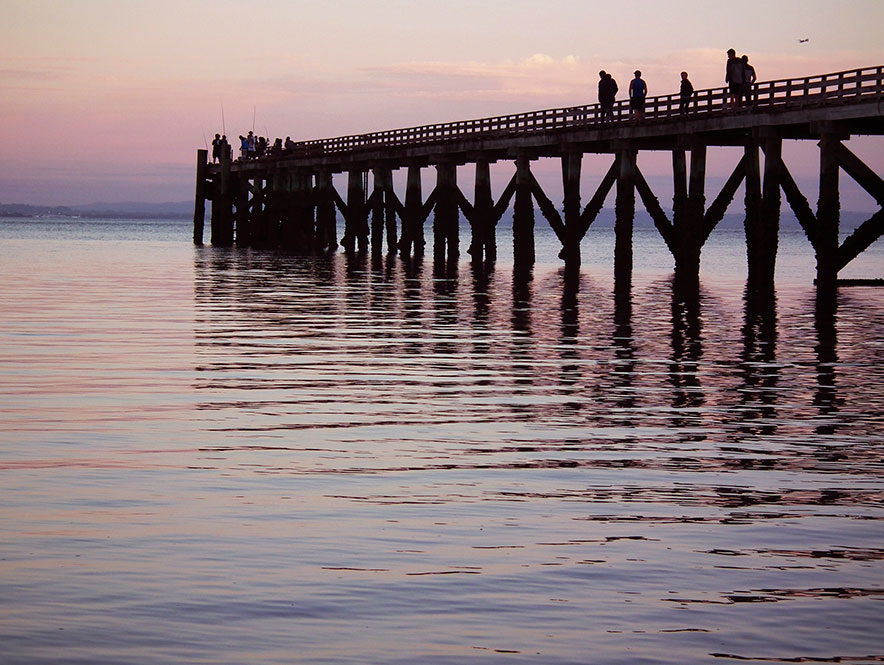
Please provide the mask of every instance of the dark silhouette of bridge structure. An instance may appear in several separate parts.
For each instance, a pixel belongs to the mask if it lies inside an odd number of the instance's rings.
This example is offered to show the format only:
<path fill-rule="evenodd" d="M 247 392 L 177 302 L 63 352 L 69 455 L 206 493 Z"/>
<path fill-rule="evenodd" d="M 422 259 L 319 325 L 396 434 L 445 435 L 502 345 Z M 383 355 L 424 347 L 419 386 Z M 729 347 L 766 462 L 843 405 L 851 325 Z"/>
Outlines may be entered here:
<path fill-rule="evenodd" d="M 424 254 L 426 223 L 432 213 L 433 258 L 436 263 L 459 261 L 459 218 L 462 213 L 472 228 L 469 251 L 475 266 L 495 261 L 497 224 L 512 203 L 514 269 L 525 270 L 533 266 L 535 213 L 538 209 L 559 239 L 566 268 L 580 265 L 580 246 L 612 189 L 616 190 L 614 269 L 618 279 L 632 274 L 632 236 L 637 194 L 674 258 L 675 278 L 689 283 L 698 279 L 701 249 L 743 185 L 749 287 L 773 286 L 783 195 L 801 225 L 816 256 L 818 288 L 836 287 L 839 271 L 884 234 L 884 210 L 879 210 L 841 241 L 839 179 L 842 170 L 884 207 L 884 180 L 845 145 L 853 136 L 884 135 L 884 65 L 813 76 L 755 83 L 749 105 L 734 107 L 723 87 L 697 91 L 687 111 L 682 113 L 678 94 L 648 98 L 643 120 L 632 119 L 626 101 L 616 102 L 613 121 L 604 122 L 597 104 L 569 107 L 300 142 L 290 150 L 246 161 L 223 155 L 220 164 L 207 164 L 207 150 L 198 150 L 193 242 L 203 244 L 206 199 L 211 201 L 211 244 L 249 246 L 307 253 L 331 252 L 341 245 L 347 252 L 397 253 L 406 258 Z M 802 193 L 783 158 L 783 140 L 813 141 L 819 146 L 819 194 L 815 209 Z M 638 166 L 637 155 L 650 150 L 671 153 L 673 186 L 672 212 L 664 210 Z M 707 205 L 706 164 L 709 147 L 742 147 L 742 154 L 725 183 Z M 530 167 L 539 157 L 561 160 L 563 200 L 559 206 L 547 196 Z M 611 156 L 610 167 L 583 204 L 581 168 L 585 153 Z M 492 195 L 490 164 L 512 160 L 515 170 L 499 196 Z M 457 166 L 475 165 L 472 199 L 458 185 Z M 421 176 L 427 167 L 435 167 L 435 187 L 425 196 Z M 397 194 L 392 173 L 406 169 L 404 197 Z M 333 174 L 348 174 L 345 196 L 335 189 Z M 344 236 L 337 238 L 337 213 L 344 218 Z"/>

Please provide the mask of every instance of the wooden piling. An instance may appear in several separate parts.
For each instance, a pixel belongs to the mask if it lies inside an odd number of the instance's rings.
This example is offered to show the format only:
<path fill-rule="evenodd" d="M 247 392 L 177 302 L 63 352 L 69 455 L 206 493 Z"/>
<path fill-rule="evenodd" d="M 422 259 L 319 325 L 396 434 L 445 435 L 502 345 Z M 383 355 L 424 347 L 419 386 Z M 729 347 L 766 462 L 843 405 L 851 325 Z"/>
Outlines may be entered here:
<path fill-rule="evenodd" d="M 820 290 L 835 290 L 838 271 L 838 254 L 840 215 L 838 151 L 840 146 L 840 137 L 830 133 L 823 133 L 820 142 L 820 177 L 819 198 L 817 214 L 817 229 L 815 246 L 817 265 L 817 285 Z"/>
<path fill-rule="evenodd" d="M 410 257 L 413 251 L 414 257 L 423 256 L 425 243 L 423 231 L 423 210 L 421 166 L 417 164 L 409 164 L 407 172 L 406 192 L 404 205 L 401 238 L 399 244 L 400 255 L 404 258 Z"/>
<path fill-rule="evenodd" d="M 496 260 L 496 220 L 494 214 L 494 203 L 491 186 L 490 165 L 487 160 L 479 160 L 476 164 L 474 196 L 474 218 L 472 226 L 472 239 L 469 252 L 474 263 L 478 265 Z"/>
<path fill-rule="evenodd" d="M 295 234 L 297 251 L 303 253 L 310 253 L 315 246 L 315 207 L 313 199 L 313 174 L 305 170 L 297 170 L 294 175 L 295 209 L 296 230 Z"/>
<path fill-rule="evenodd" d="M 615 279 L 624 283 L 631 279 L 633 264 L 632 242 L 635 208 L 635 185 L 636 151 L 631 149 L 623 149 L 617 152 L 618 173 L 616 182 L 615 219 L 615 238 L 614 265 Z"/>
<path fill-rule="evenodd" d="M 206 177 L 208 154 L 208 150 L 200 148 L 197 152 L 197 161 L 196 184 L 194 207 L 194 220 L 193 241 L 195 245 L 202 246 L 203 242 L 205 215 L 206 183 Z"/>
<path fill-rule="evenodd" d="M 581 261 L 580 250 L 580 242 L 582 235 L 579 228 L 581 224 L 581 210 L 580 181 L 583 153 L 571 151 L 561 155 L 564 198 L 563 199 L 563 214 L 565 229 L 563 248 L 561 255 L 567 267 L 575 268 L 579 267 Z"/>
<path fill-rule="evenodd" d="M 232 246 L 234 237 L 231 186 L 231 166 L 230 153 L 221 155 L 220 169 L 213 179 L 213 189 L 211 223 L 211 243 L 215 246 Z"/>
<path fill-rule="evenodd" d="M 243 247 L 249 246 L 251 242 L 251 220 L 249 195 L 251 186 L 247 175 L 243 173 L 238 173 L 233 184 L 233 199 L 234 213 L 233 217 L 235 229 L 235 241 L 238 246 Z"/>
<path fill-rule="evenodd" d="M 705 208 L 706 145 L 696 142 L 690 149 L 690 166 L 687 199 L 683 214 L 674 222 L 675 240 L 675 271 L 677 279 L 696 281 L 699 277 L 700 255 L 705 238 L 703 223 Z"/>
<path fill-rule="evenodd" d="M 436 165 L 437 175 L 437 183 L 435 191 L 436 198 L 435 202 L 433 228 L 434 238 L 434 263 L 456 263 L 459 256 L 459 215 L 457 197 L 456 165 L 451 162 L 441 162 Z"/>
<path fill-rule="evenodd" d="M 517 272 L 531 269 L 535 262 L 535 251 L 534 232 L 535 220 L 532 193 L 532 182 L 533 178 L 530 169 L 530 159 L 526 157 L 519 157 L 516 161 L 516 186 L 513 216 L 513 239 L 514 267 Z"/>
<path fill-rule="evenodd" d="M 335 203 L 331 171 L 327 169 L 321 169 L 318 174 L 315 194 L 316 204 L 316 251 L 333 251 L 338 246 L 337 239 Z"/>

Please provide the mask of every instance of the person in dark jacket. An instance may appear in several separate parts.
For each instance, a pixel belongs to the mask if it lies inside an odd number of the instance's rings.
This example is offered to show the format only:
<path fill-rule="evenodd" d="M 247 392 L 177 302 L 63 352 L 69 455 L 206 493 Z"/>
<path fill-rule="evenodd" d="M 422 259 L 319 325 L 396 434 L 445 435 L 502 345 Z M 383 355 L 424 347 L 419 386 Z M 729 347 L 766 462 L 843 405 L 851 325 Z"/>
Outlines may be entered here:
<path fill-rule="evenodd" d="M 725 81 L 728 85 L 731 104 L 734 108 L 739 106 L 741 97 L 743 92 L 744 72 L 744 67 L 741 59 L 737 58 L 734 48 L 727 51 L 728 59 L 726 65 L 726 76 Z"/>
<path fill-rule="evenodd" d="M 603 70 L 599 72 L 600 80 L 598 86 L 598 92 L 600 108 L 600 114 L 602 122 L 614 121 L 613 107 L 618 89 L 617 83 L 610 74 Z"/>
<path fill-rule="evenodd" d="M 689 105 L 694 93 L 694 89 L 692 84 L 688 78 L 688 72 L 681 72 L 680 97 L 680 102 L 679 109 L 680 113 L 684 113 L 688 111 Z"/>

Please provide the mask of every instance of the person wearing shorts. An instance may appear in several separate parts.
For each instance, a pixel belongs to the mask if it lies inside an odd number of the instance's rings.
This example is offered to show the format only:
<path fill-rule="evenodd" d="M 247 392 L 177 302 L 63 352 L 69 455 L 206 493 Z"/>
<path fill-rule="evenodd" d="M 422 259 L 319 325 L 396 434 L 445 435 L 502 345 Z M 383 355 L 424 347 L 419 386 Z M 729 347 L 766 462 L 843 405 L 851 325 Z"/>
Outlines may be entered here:
<path fill-rule="evenodd" d="M 630 109 L 633 116 L 636 120 L 640 120 L 644 117 L 645 109 L 645 101 L 647 94 L 647 86 L 641 77 L 641 71 L 637 70 L 634 73 L 634 79 L 630 81 L 629 87 Z"/>

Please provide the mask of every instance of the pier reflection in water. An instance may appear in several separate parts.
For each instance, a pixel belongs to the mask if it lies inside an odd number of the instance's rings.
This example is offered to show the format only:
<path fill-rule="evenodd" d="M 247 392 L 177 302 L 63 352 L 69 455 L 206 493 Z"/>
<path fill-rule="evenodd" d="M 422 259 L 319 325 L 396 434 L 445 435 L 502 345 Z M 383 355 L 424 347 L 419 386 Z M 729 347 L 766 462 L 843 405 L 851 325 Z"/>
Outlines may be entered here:
<path fill-rule="evenodd" d="M 584 662 L 588 652 L 603 654 L 602 662 L 694 662 L 713 655 L 749 659 L 881 658 L 880 625 L 884 427 L 884 307 L 876 291 L 843 290 L 836 301 L 816 300 L 811 289 L 783 286 L 777 293 L 751 294 L 729 281 L 705 281 L 697 292 L 684 294 L 667 279 L 635 275 L 631 284 L 615 283 L 603 272 L 568 275 L 554 267 L 537 267 L 532 275 L 514 275 L 511 269 L 471 270 L 466 264 L 440 272 L 428 264 L 340 256 L 316 260 L 214 250 L 195 253 L 197 394 L 204 440 L 200 465 L 243 482 L 262 477 L 265 505 L 249 515 L 290 535 L 287 567 L 265 572 L 276 590 L 297 593 L 301 607 L 316 612 L 302 644 L 304 658 L 344 662 L 342 635 L 367 651 L 371 662 L 485 662 L 522 657 L 524 662 Z M 345 606 L 332 618 L 319 611 L 331 598 Z M 254 558 L 274 537 L 271 528 L 255 545 Z M 284 508 L 266 498 L 282 493 L 295 503 Z"/>

